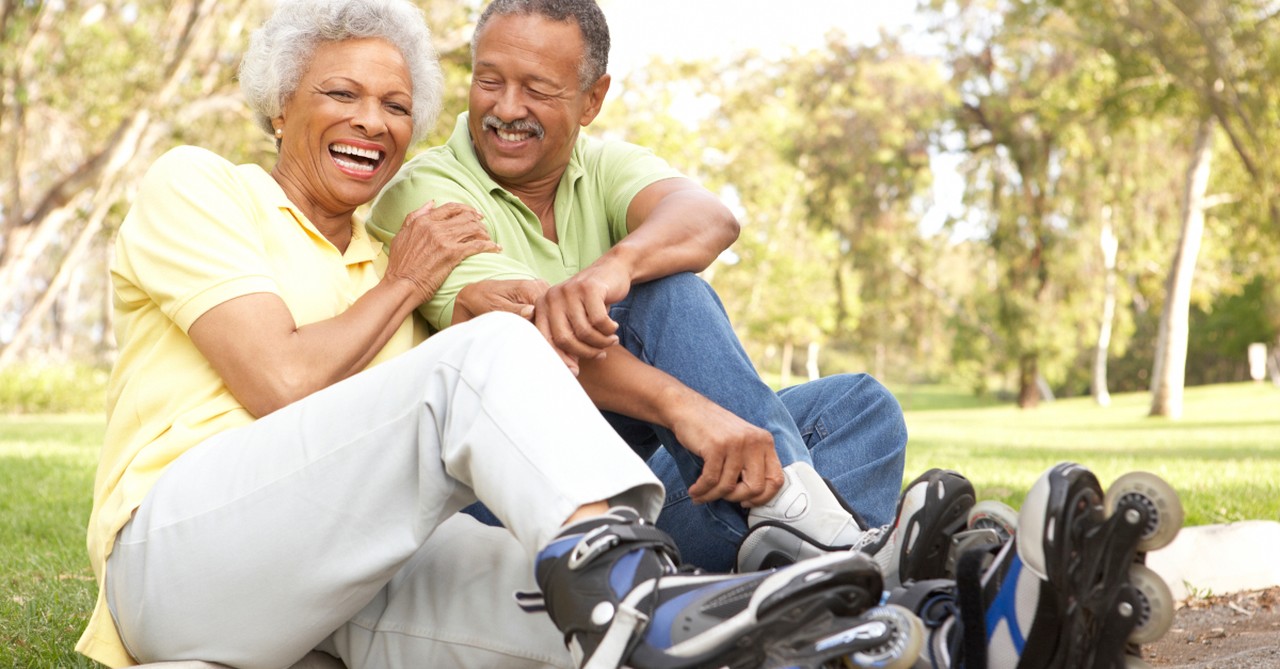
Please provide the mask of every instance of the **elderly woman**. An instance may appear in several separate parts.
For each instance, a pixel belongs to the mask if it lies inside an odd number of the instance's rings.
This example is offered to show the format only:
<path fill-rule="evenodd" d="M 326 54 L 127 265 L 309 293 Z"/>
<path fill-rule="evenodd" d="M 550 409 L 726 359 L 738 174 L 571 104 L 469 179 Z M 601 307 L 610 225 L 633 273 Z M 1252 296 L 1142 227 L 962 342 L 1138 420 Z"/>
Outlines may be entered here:
<path fill-rule="evenodd" d="M 432 125 L 440 106 L 441 76 L 422 15 L 405 0 L 322 0 L 284 3 L 253 37 L 241 70 L 241 85 L 264 127 L 275 136 L 280 156 L 270 173 L 187 146 L 169 151 L 150 168 L 116 240 L 113 286 L 119 358 L 110 382 L 108 427 L 95 487 L 87 544 L 101 591 L 78 650 L 111 666 L 190 658 L 241 667 L 283 667 L 318 648 L 358 666 L 568 666 L 575 661 L 604 666 L 682 666 L 706 662 L 758 666 L 764 649 L 838 603 L 879 594 L 861 562 L 850 557 L 810 562 L 784 571 L 737 577 L 676 574 L 671 540 L 649 525 L 662 500 L 661 485 L 610 429 L 533 326 L 513 315 L 490 315 L 419 344 L 411 314 L 463 257 L 497 250 L 473 210 L 429 204 L 410 214 L 387 257 L 352 216 L 392 177 L 410 145 Z M 482 527 L 455 512 L 480 498 L 498 514 L 511 532 Z M 549 616 L 524 614 L 511 600 L 512 590 L 533 588 L 535 578 Z M 765 626 L 763 605 L 804 613 Z"/>

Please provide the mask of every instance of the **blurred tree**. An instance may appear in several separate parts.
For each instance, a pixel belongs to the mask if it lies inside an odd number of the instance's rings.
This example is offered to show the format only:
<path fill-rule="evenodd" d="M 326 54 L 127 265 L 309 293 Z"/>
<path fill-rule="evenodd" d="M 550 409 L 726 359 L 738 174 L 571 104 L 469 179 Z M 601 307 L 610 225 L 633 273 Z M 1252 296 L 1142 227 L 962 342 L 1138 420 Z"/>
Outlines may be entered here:
<path fill-rule="evenodd" d="M 1276 178 L 1279 167 L 1274 147 L 1280 136 L 1275 122 L 1280 99 L 1273 74 L 1280 59 L 1280 44 L 1272 25 L 1280 9 L 1265 0 L 1127 0 L 1098 3 L 1075 0 L 1052 0 L 1051 4 L 1067 9 L 1085 29 L 1085 38 L 1114 56 L 1124 85 L 1149 91 L 1142 99 L 1147 112 L 1174 112 L 1196 129 L 1194 155 L 1183 186 L 1180 240 L 1170 262 L 1151 378 L 1151 415 L 1179 417 L 1186 372 L 1189 322 L 1196 266 L 1205 224 L 1205 211 L 1216 205 L 1249 198 L 1253 206 L 1236 207 L 1234 222 L 1244 236 L 1255 236 L 1251 228 L 1262 226 L 1272 238 L 1280 235 Z M 1227 196 L 1209 194 L 1215 130 L 1224 132 L 1240 165 L 1249 178 L 1250 185 Z"/>
<path fill-rule="evenodd" d="M 179 0 L 163 4 L 105 1 L 6 3 L 1 21 L 4 59 L 1 125 L 8 144 L 0 174 L 7 186 L 0 227 L 4 243 L 0 253 L 0 316 L 10 332 L 0 365 L 11 363 L 37 330 L 59 296 L 90 257 L 101 266 L 104 231 L 118 201 L 128 196 L 138 173 L 166 137 L 191 129 L 209 116 L 225 114 L 226 88 L 236 61 L 227 54 L 239 51 L 245 20 L 254 13 L 244 0 L 220 3 L 209 0 Z M 214 136 L 213 141 L 224 146 L 229 138 Z M 231 129 L 231 138 L 245 136 Z"/>
<path fill-rule="evenodd" d="M 1100 51 L 1083 45 L 1070 18 L 1061 12 L 1013 0 L 936 0 L 929 5 L 938 15 L 939 34 L 946 39 L 952 81 L 961 98 L 954 117 L 969 154 L 967 202 L 987 215 L 987 237 L 1000 273 L 991 318 L 1001 336 L 1002 348 L 994 351 L 1016 368 L 1019 407 L 1035 407 L 1047 387 L 1042 378 L 1063 371 L 1078 344 L 1075 334 L 1089 316 L 1079 291 L 1072 290 L 1080 272 L 1082 247 L 1080 222 L 1067 216 L 1069 169 L 1088 145 L 1089 130 L 1113 77 L 1110 61 Z"/>
<path fill-rule="evenodd" d="M 235 161 L 271 165 L 275 146 L 253 123 L 233 78 L 250 31 L 264 19 L 268 10 L 263 0 L 170 0 L 139 3 L 134 0 L 66 0 L 62 2 L 0 2 L 0 135 L 5 143 L 0 178 L 5 185 L 0 203 L 0 343 L 0 367 L 12 363 L 33 343 L 46 355 L 70 355 L 86 343 L 102 357 L 110 354 L 109 296 L 106 264 L 111 233 L 125 213 L 137 179 L 158 154 L 178 144 L 199 144 Z M 464 108 L 471 25 L 478 1 L 431 2 L 426 13 L 435 32 L 450 87 L 445 101 L 454 112 Z M 429 136 L 438 141 L 453 127 L 450 122 L 442 133 L 438 129 Z"/>
<path fill-rule="evenodd" d="M 883 376 L 887 352 L 943 328 L 928 296 L 913 288 L 938 251 L 922 239 L 918 228 L 930 184 L 930 152 L 948 92 L 935 62 L 909 54 L 896 39 L 885 35 L 876 46 L 850 46 L 842 35 L 832 34 L 823 49 L 794 54 L 781 61 L 747 54 L 728 63 L 654 65 L 628 82 L 622 105 L 604 120 L 632 141 L 647 145 L 739 206 L 744 232 L 728 260 L 715 268 L 714 278 L 745 338 L 778 346 L 783 352 L 784 375 L 792 347 L 834 338 L 872 353 Z M 670 109 L 690 109 L 689 118 L 673 121 Z"/>
<path fill-rule="evenodd" d="M 736 104 L 745 94 L 739 87 L 762 68 L 775 67 L 751 53 L 729 62 L 668 62 L 656 60 L 617 84 L 594 128 L 600 133 L 644 145 L 717 194 L 733 208 L 743 226 L 742 234 L 731 250 L 702 275 L 716 286 L 734 325 L 759 364 L 766 349 L 793 350 L 795 345 L 823 341 L 832 328 L 835 299 L 829 270 L 836 258 L 834 239 L 806 228 L 803 204 L 808 187 L 803 174 L 783 157 L 776 145 L 780 138 L 790 137 L 794 110 L 772 97 L 760 99 L 740 111 Z M 790 365 L 777 360 L 779 375 L 787 376 Z"/>
<path fill-rule="evenodd" d="M 922 360 L 931 333 L 939 330 L 944 318 L 932 294 L 919 290 L 919 286 L 937 282 L 930 277 L 945 247 L 945 237 L 931 239 L 919 226 L 931 202 L 932 170 L 930 149 L 937 144 L 945 113 L 954 98 L 936 60 L 908 52 L 900 40 L 886 33 L 872 46 L 853 46 L 839 34 L 829 36 L 826 48 L 790 62 L 774 79 L 761 82 L 794 98 L 790 138 L 779 146 L 786 161 L 800 169 L 808 183 L 804 207 L 807 221 L 819 230 L 835 232 L 840 261 L 831 269 L 836 288 L 835 338 L 873 353 L 873 372 L 884 379 L 889 364 L 912 373 L 926 366 Z M 758 99 L 770 91 L 762 86 L 754 94 Z M 890 364 L 888 351 L 900 352 Z"/>

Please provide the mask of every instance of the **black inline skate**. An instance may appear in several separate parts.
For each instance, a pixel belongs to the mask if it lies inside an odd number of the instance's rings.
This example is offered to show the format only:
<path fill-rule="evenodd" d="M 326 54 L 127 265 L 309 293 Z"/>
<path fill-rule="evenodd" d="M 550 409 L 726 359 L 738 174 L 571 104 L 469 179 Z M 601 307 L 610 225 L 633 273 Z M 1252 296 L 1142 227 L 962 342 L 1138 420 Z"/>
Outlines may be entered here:
<path fill-rule="evenodd" d="M 1080 465 L 1065 462 L 1050 469 L 1034 483 L 1020 512 L 1013 541 L 964 553 L 958 560 L 956 581 L 923 582 L 895 592 L 889 599 L 918 613 L 930 630 L 921 666 L 981 669 L 1133 669 L 1146 666 L 1138 655 L 1138 645 L 1156 640 L 1168 630 L 1173 617 L 1173 601 L 1165 582 L 1142 563 L 1146 552 L 1170 543 L 1182 524 L 1182 510 L 1176 494 L 1169 485 L 1153 475 L 1139 471 L 1119 478 L 1105 495 L 1094 474 Z"/>

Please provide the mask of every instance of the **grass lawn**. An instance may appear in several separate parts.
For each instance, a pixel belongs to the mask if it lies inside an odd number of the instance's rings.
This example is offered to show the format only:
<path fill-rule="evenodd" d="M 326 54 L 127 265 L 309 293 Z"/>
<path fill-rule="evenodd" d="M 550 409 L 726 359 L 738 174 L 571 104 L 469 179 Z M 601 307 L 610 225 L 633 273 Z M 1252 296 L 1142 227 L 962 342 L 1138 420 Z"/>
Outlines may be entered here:
<path fill-rule="evenodd" d="M 1172 422 L 1147 418 L 1148 394 L 1118 395 L 1106 410 L 1085 399 L 1062 400 L 1031 411 L 981 403 L 941 388 L 909 388 L 897 390 L 906 411 L 910 437 L 907 478 L 933 466 L 957 468 L 973 480 L 981 498 L 999 498 L 1017 507 L 1036 476 L 1051 464 L 1068 459 L 1086 464 L 1105 484 L 1126 471 L 1143 468 L 1163 476 L 1178 489 L 1186 507 L 1188 525 L 1251 519 L 1280 520 L 1280 390 L 1268 385 L 1236 384 L 1188 389 L 1183 420 Z M 0 667 L 93 667 L 72 649 L 97 593 L 85 555 L 84 530 L 89 510 L 93 473 L 104 424 L 98 416 L 0 416 Z"/>
<path fill-rule="evenodd" d="M 1185 392 L 1184 415 L 1178 422 L 1147 417 L 1151 397 L 1146 393 L 1116 395 L 1108 408 L 1097 407 L 1088 397 L 1060 400 L 1026 412 L 1010 406 L 931 410 L 926 400 L 906 410 L 909 438 L 906 472 L 908 479 L 931 466 L 957 468 L 974 482 L 980 499 L 999 498 L 1017 508 L 1036 477 L 1052 464 L 1064 460 L 1077 461 L 1093 470 L 1104 486 L 1126 471 L 1143 470 L 1154 472 L 1175 486 L 1187 511 L 1187 526 L 1253 519 L 1280 520 L 1280 390 L 1269 384 L 1232 384 L 1190 388 Z"/>
<path fill-rule="evenodd" d="M 103 432 L 103 420 L 98 416 L 0 416 L 0 667 L 91 667 L 96 665 L 73 652 L 73 646 L 86 621 L 97 591 L 86 555 L 85 538 L 97 455 Z"/>

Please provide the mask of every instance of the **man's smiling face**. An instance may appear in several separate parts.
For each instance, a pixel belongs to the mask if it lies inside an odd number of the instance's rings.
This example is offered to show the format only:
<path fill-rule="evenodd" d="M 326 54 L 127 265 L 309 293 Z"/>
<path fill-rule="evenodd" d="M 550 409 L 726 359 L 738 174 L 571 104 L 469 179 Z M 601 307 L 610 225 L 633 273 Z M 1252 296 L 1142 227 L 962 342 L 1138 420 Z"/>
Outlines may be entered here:
<path fill-rule="evenodd" d="M 469 131 L 480 162 L 493 179 L 510 190 L 526 190 L 559 181 L 571 155 L 580 128 L 590 123 L 598 113 L 609 82 L 607 75 L 585 91 L 581 90 L 579 72 L 586 46 L 576 22 L 556 22 L 537 15 L 497 15 L 484 26 L 476 42 L 469 102 Z"/>

